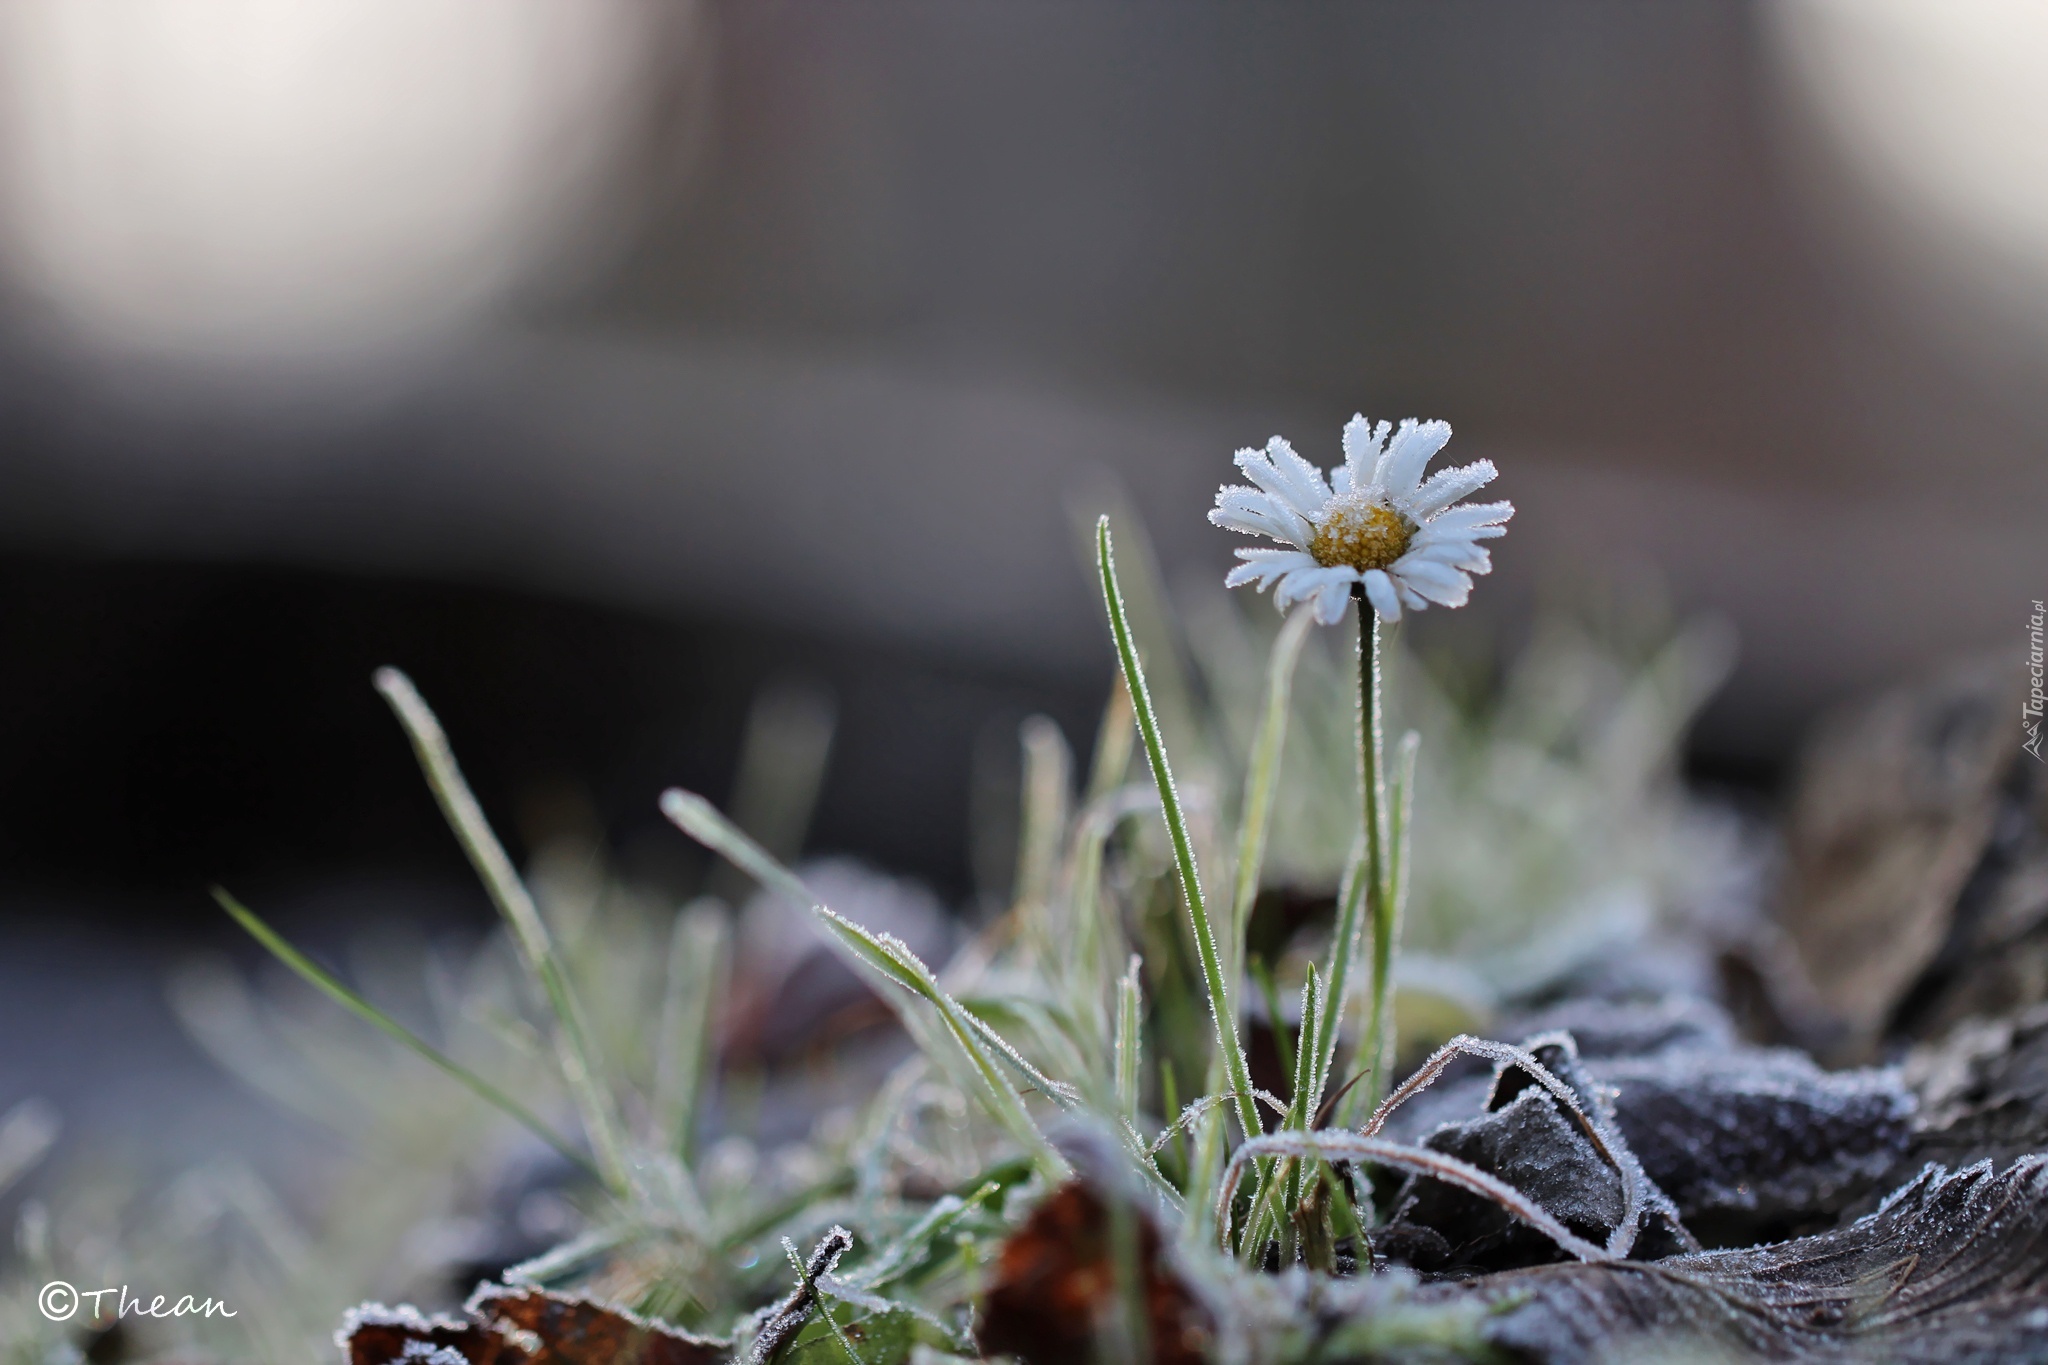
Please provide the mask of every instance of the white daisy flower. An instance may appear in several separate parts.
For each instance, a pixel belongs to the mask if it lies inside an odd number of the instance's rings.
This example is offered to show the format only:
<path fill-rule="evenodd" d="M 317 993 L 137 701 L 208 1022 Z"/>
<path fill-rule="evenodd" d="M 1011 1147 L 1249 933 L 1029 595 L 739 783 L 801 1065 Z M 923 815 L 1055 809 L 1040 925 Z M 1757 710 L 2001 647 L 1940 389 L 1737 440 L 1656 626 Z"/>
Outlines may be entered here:
<path fill-rule="evenodd" d="M 1496 468 L 1486 459 L 1421 478 L 1428 461 L 1448 442 L 1452 429 L 1443 421 L 1404 420 L 1388 442 L 1390 424 L 1354 416 L 1343 431 L 1344 463 L 1326 476 L 1276 435 L 1264 450 L 1240 449 L 1233 462 L 1256 486 L 1223 486 L 1208 519 L 1220 527 L 1279 540 L 1290 548 L 1239 548 L 1235 554 L 1245 561 L 1228 574 L 1225 586 L 1273 586 L 1275 605 L 1283 611 L 1297 601 L 1312 601 L 1317 621 L 1336 624 L 1357 584 L 1383 620 L 1398 621 L 1404 607 L 1419 611 L 1431 603 L 1461 607 L 1470 595 L 1470 575 L 1490 572 L 1490 556 L 1478 542 L 1503 535 L 1514 508 L 1509 502 L 1454 505 L 1495 478 Z"/>

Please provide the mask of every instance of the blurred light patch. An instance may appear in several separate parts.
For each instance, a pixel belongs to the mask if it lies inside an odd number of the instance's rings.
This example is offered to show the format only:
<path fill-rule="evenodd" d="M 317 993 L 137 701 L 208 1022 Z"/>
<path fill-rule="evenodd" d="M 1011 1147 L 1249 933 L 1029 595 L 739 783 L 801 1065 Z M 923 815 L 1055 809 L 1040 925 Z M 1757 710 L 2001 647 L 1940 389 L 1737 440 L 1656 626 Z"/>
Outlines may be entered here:
<path fill-rule="evenodd" d="M 1864 196 L 1883 211 L 1880 221 L 1858 223 L 1893 239 L 1882 244 L 1920 258 L 1893 264 L 1935 272 L 1974 294 L 1973 303 L 2047 331 L 2042 305 L 2048 301 L 2048 6 L 2037 0 L 1781 0 L 1765 9 L 1768 32 L 1803 104 L 1823 130 Z"/>
<path fill-rule="evenodd" d="M 39 304 L 64 333 L 94 349 L 263 365 L 356 358 L 444 335 L 574 264 L 616 224 L 617 172 L 658 77 L 655 60 L 688 6 L 616 0 L 0 0 L 0 244 L 10 285 Z"/>

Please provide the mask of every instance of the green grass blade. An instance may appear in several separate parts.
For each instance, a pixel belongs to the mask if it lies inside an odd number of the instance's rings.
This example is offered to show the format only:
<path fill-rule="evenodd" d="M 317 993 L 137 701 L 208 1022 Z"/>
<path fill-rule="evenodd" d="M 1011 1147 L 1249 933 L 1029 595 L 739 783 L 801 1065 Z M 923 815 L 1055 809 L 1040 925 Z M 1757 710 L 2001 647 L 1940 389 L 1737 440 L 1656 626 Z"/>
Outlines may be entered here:
<path fill-rule="evenodd" d="M 1163 1113 L 1170 1116 L 1181 1113 L 1179 1085 L 1172 1061 L 1169 1057 L 1161 1059 L 1159 1069 Z M 1184 1174 L 1186 1169 L 1186 1157 L 1180 1125 L 1176 1122 L 1167 1132 L 1172 1156 L 1180 1165 Z M 1153 1148 L 1161 1148 L 1156 1140 Z"/>
<path fill-rule="evenodd" d="M 1284 1126 L 1291 1129 L 1305 1129 L 1321 1099 L 1311 1088 L 1317 1067 L 1317 1053 L 1312 1041 L 1320 1036 L 1326 997 L 1316 966 L 1309 963 L 1301 999 L 1301 1023 L 1292 1073 L 1294 1091 L 1290 1099 L 1290 1111 Z M 1285 1027 L 1276 1020 L 1276 1029 Z"/>
<path fill-rule="evenodd" d="M 1328 1163 L 1318 1163 L 1320 1177 L 1329 1184 L 1333 1217 L 1338 1236 L 1351 1238 L 1359 1275 L 1371 1273 L 1370 1240 L 1343 1181 Z"/>
<path fill-rule="evenodd" d="M 787 681 L 764 688 L 750 705 L 734 780 L 731 804 L 734 822 L 778 859 L 793 860 L 801 851 L 830 758 L 836 727 L 836 705 L 830 692 L 815 684 Z"/>
<path fill-rule="evenodd" d="M 629 1183 L 620 1128 L 611 1099 L 602 1088 L 589 1035 L 563 966 L 531 896 L 491 828 L 463 776 L 440 723 L 407 676 L 393 667 L 379 668 L 373 680 L 406 731 L 435 798 L 495 904 L 510 927 L 523 964 L 542 991 L 556 1019 L 555 1041 L 558 1060 L 599 1165 L 611 1186 L 623 1190 Z"/>
<path fill-rule="evenodd" d="M 1265 697 L 1260 726 L 1250 754 L 1241 806 L 1229 939 L 1224 954 L 1227 980 L 1238 981 L 1242 970 L 1245 937 L 1259 887 L 1272 812 L 1285 745 L 1294 677 L 1304 643 L 1313 624 L 1313 613 L 1306 608 L 1296 611 L 1277 634 L 1269 656 Z"/>
<path fill-rule="evenodd" d="M 61 1130 L 61 1121 L 53 1105 L 35 1096 L 19 1101 L 0 1115 L 0 1193 L 5 1193 L 20 1178 L 39 1164 L 55 1144 Z"/>
<path fill-rule="evenodd" d="M 1116 1099 L 1120 1115 L 1129 1123 L 1135 1125 L 1138 1116 L 1140 1067 L 1142 1050 L 1141 1017 L 1142 1006 L 1140 976 L 1143 960 L 1133 953 L 1126 973 L 1118 983 L 1118 1006 L 1114 1047 Z"/>
<path fill-rule="evenodd" d="M 1113 821 L 1100 814 L 1096 804 L 1081 819 L 1069 865 L 1068 913 L 1070 917 L 1065 995 L 1067 1008 L 1079 1027 L 1088 1030 L 1092 1054 L 1098 1061 L 1111 1036 L 1112 1024 L 1105 1018 L 1104 979 L 1108 974 L 1104 961 L 1102 914 L 1100 910 L 1101 883 L 1106 843 L 1113 829 Z"/>
<path fill-rule="evenodd" d="M 319 966 L 223 889 L 212 888 L 213 898 L 238 924 L 283 964 L 320 991 L 470 1089 L 474 1093 L 521 1124 L 602 1185 L 610 1184 L 596 1167 L 543 1120 L 494 1085 L 440 1051 Z"/>
<path fill-rule="evenodd" d="M 1319 1094 L 1314 1085 L 1318 1055 L 1315 1041 L 1320 1035 L 1326 999 L 1317 968 L 1309 963 L 1301 997 L 1301 1023 L 1291 1072 L 1293 1089 L 1283 1129 L 1306 1131 L 1319 1103 Z M 1312 1166 L 1292 1166 L 1277 1216 L 1291 1220 L 1305 1192 L 1311 1188 Z M 1276 1029 L 1285 1028 L 1276 1021 Z"/>
<path fill-rule="evenodd" d="M 1050 896 L 1067 827 L 1073 757 L 1056 723 L 1044 716 L 1031 716 L 1022 725 L 1020 735 L 1024 758 L 1022 786 L 1022 819 L 1014 903 L 1042 909 Z"/>
<path fill-rule="evenodd" d="M 1119 677 L 1113 686 L 1098 727 L 1085 798 L 1090 804 L 1123 786 L 1136 736 L 1134 715 L 1127 690 Z"/>
<path fill-rule="evenodd" d="M 1108 518 L 1104 515 L 1097 523 L 1098 568 L 1119 660 L 1156 785 L 1204 973 L 1218 1049 L 1224 1058 L 1242 1129 L 1249 1138 L 1263 1131 L 1257 1116 L 1248 1063 L 1239 1038 L 1235 1014 L 1206 905 L 1185 816 L 1178 797 L 1118 583 Z"/>
<path fill-rule="evenodd" d="M 948 1036 L 981 1084 L 982 1099 L 995 1119 L 1031 1154 L 1050 1178 L 1064 1178 L 1067 1163 L 1049 1145 L 1002 1070 L 1003 1061 L 1021 1068 L 1051 1096 L 1071 1091 L 1038 1074 L 1007 1043 L 942 990 L 929 968 L 898 940 L 875 934 L 830 910 L 793 873 L 784 868 L 698 794 L 672 788 L 661 797 L 661 811 L 684 832 L 728 859 L 771 892 L 811 909 L 843 952 L 893 985 L 934 1006 Z M 912 1014 L 905 1019 L 914 1039 L 927 1036 Z M 885 991 L 884 998 L 902 1011 L 902 999 Z"/>
<path fill-rule="evenodd" d="M 1004 1187 L 996 1181 L 986 1181 L 964 1198 L 953 1194 L 943 1195 L 910 1227 L 891 1241 L 877 1260 L 842 1277 L 845 1282 L 858 1289 L 872 1291 L 883 1289 L 915 1272 L 936 1245 L 943 1244 L 960 1225 L 980 1212 L 981 1207 L 1000 1196 Z"/>
<path fill-rule="evenodd" d="M 1262 955 L 1255 959 L 1248 972 L 1258 989 L 1266 1011 L 1269 1029 L 1273 1036 L 1283 1072 L 1292 1078 L 1296 1068 L 1296 1039 L 1290 1037 L 1285 1029 L 1276 978 L 1271 962 Z"/>
<path fill-rule="evenodd" d="M 1067 945 L 1063 991 L 1068 1011 L 1079 1026 L 1088 1030 L 1092 1054 L 1113 1073 L 1112 1053 L 1114 964 L 1125 955 L 1124 935 L 1114 910 L 1101 907 L 1102 874 L 1107 844 L 1119 822 L 1137 809 L 1133 789 L 1120 788 L 1091 799 L 1077 822 L 1065 871 L 1066 933 Z"/>
<path fill-rule="evenodd" d="M 1208 1247 L 1214 1244 L 1217 1233 L 1213 1200 L 1208 1196 L 1221 1180 L 1226 1158 L 1227 1128 L 1221 1105 L 1215 1105 L 1195 1120 L 1193 1147 L 1185 1185 L 1187 1195 L 1183 1242 L 1190 1247 Z M 1225 1078 L 1220 1058 L 1212 1058 L 1206 1082 L 1208 1096 L 1221 1092 Z"/>
<path fill-rule="evenodd" d="M 730 931 L 719 903 L 707 900 L 684 908 L 676 917 L 667 964 L 654 1089 L 654 1110 L 662 1125 L 663 1146 L 677 1154 L 687 1170 L 690 1164 L 702 1101 L 709 1079 L 714 1008 L 730 967 Z"/>

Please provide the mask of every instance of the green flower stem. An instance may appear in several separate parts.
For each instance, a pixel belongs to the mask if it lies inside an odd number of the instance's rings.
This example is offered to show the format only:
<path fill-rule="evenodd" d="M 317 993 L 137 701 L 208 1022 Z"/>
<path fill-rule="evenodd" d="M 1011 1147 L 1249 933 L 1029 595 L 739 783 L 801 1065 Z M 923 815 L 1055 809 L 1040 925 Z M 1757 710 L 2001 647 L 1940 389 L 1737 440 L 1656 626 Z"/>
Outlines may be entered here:
<path fill-rule="evenodd" d="M 1377 1051 L 1367 1053 L 1375 1069 L 1370 1093 L 1356 1095 L 1357 1102 L 1375 1107 L 1389 1090 L 1395 1057 L 1396 1033 L 1393 992 L 1390 982 L 1392 957 L 1397 953 L 1409 883 L 1409 819 L 1412 807 L 1420 735 L 1412 730 L 1403 736 L 1388 814 L 1392 854 L 1380 898 L 1385 912 L 1375 918 L 1375 982 Z M 1387 945 L 1383 955 L 1378 945 Z"/>
<path fill-rule="evenodd" d="M 1371 1015 L 1363 1057 L 1375 1071 L 1368 1084 L 1375 1102 L 1387 1089 L 1382 1056 L 1393 1044 L 1391 973 L 1394 952 L 1392 888 L 1385 825 L 1384 721 L 1379 617 L 1362 596 L 1357 605 L 1362 617 L 1370 616 L 1370 648 L 1366 642 L 1367 628 L 1360 622 L 1362 821 L 1368 849 L 1366 879 L 1371 899 L 1372 922 Z"/>
<path fill-rule="evenodd" d="M 1372 991 L 1368 1029 L 1369 1038 L 1376 1037 L 1387 972 L 1391 967 L 1390 942 L 1382 927 L 1386 897 L 1382 811 L 1385 804 L 1382 768 L 1383 726 L 1381 700 L 1380 623 L 1369 602 L 1360 597 L 1357 604 L 1359 616 L 1359 699 L 1357 717 L 1361 803 L 1360 845 L 1364 856 L 1346 883 L 1340 903 L 1327 973 L 1330 1007 L 1315 1041 L 1317 1069 L 1310 1079 L 1313 1101 L 1306 1111 L 1311 1117 L 1317 1112 L 1332 1069 L 1344 1012 L 1350 1000 L 1350 979 L 1361 936 L 1363 911 L 1369 910 L 1374 931 Z M 1370 1041 L 1359 1054 L 1367 1066 L 1377 1057 L 1376 1044 Z"/>
<path fill-rule="evenodd" d="M 1235 1014 L 1206 905 L 1186 821 L 1175 789 L 1160 731 L 1117 581 L 1108 517 L 1102 516 L 1097 525 L 1098 566 L 1120 664 L 1158 792 L 1205 977 L 1218 1050 L 1223 1057 L 1241 1128 L 1249 1139 L 1264 1131 L 1257 1114 L 1249 1068 L 1239 1037 Z"/>
<path fill-rule="evenodd" d="M 1360 689 L 1358 718 L 1361 784 L 1361 830 L 1366 848 L 1366 861 L 1353 889 L 1354 902 L 1362 888 L 1369 902 L 1373 937 L 1368 1021 L 1364 1041 L 1358 1054 L 1361 1064 L 1372 1071 L 1359 1096 L 1369 1109 L 1387 1092 L 1386 1072 L 1395 1043 L 1391 977 L 1396 935 L 1396 899 L 1387 820 L 1389 809 L 1384 759 L 1384 727 L 1379 618 L 1362 596 L 1357 603 L 1360 615 L 1359 658 Z M 1329 1041 L 1334 1053 L 1334 1030 Z"/>

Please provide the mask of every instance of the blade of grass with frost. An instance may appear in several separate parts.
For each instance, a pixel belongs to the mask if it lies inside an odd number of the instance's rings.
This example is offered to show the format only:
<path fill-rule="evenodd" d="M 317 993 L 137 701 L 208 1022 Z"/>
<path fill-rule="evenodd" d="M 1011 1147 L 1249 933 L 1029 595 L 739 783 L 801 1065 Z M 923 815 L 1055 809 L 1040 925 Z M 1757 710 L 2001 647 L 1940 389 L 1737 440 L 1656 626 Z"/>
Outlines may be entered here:
<path fill-rule="evenodd" d="M 890 982 L 931 1004 L 981 1083 L 983 1098 L 997 1122 L 1037 1160 L 1051 1179 L 1064 1178 L 1067 1163 L 1048 1144 L 1016 1092 L 1003 1075 L 998 1057 L 1024 1069 L 1048 1094 L 1057 1098 L 1064 1088 L 1037 1074 L 1024 1060 L 941 989 L 927 966 L 904 946 L 888 936 L 878 936 L 829 909 L 795 875 L 777 863 L 701 796 L 672 788 L 661 796 L 661 811 L 685 833 L 730 860 L 764 886 L 797 904 L 809 906 L 844 952 Z M 884 994 L 893 1004 L 902 1004 L 896 996 Z"/>
<path fill-rule="evenodd" d="M 284 964 L 311 985 L 469 1088 L 478 1096 L 510 1116 L 599 1183 L 619 1192 L 586 1158 L 541 1119 L 503 1091 L 449 1057 L 358 994 L 300 952 L 259 917 L 219 887 L 213 889 L 214 899 L 239 925 Z"/>
<path fill-rule="evenodd" d="M 1295 1089 L 1290 1099 L 1290 1110 L 1284 1125 L 1288 1129 L 1309 1130 L 1320 1104 L 1322 1070 L 1319 1051 L 1312 1041 L 1321 1038 L 1327 1026 L 1326 1020 L 1331 1011 L 1331 1001 L 1315 965 L 1312 961 L 1307 967 L 1301 1000 L 1302 1022 L 1297 1049 L 1294 1079 Z M 1287 1206 L 1292 1208 L 1298 1205 L 1314 1175 L 1314 1165 L 1296 1168 L 1289 1184 Z"/>
<path fill-rule="evenodd" d="M 1192 1247 L 1207 1247 L 1213 1244 L 1216 1234 L 1213 1206 L 1202 1192 L 1213 1189 L 1221 1178 L 1224 1167 L 1227 1130 L 1221 1104 L 1216 1102 L 1194 1120 L 1194 1143 L 1185 1187 L 1188 1194 L 1183 1233 L 1183 1244 Z M 1220 1094 L 1226 1084 L 1221 1058 L 1212 1058 L 1206 1080 L 1206 1099 Z"/>
<path fill-rule="evenodd" d="M 687 1171 L 692 1157 L 700 1103 L 708 1078 L 714 1005 L 729 968 L 730 934 L 716 902 L 700 902 L 677 913 L 667 964 L 654 1092 L 655 1110 L 663 1126 L 663 1145 L 678 1156 Z"/>
<path fill-rule="evenodd" d="M 910 1227 L 896 1237 L 875 1261 L 842 1277 L 846 1283 L 859 1290 L 878 1290 L 917 1274 L 924 1259 L 982 1206 L 1000 1195 L 1004 1187 L 998 1181 L 986 1181 L 965 1198 L 950 1193 L 941 1197 Z"/>
<path fill-rule="evenodd" d="M 556 1045 L 560 1064 L 607 1185 L 622 1190 L 629 1185 L 620 1129 L 610 1098 L 602 1091 L 585 1024 L 563 967 L 531 896 L 493 832 L 462 774 L 440 723 L 408 677 L 395 667 L 377 669 L 373 682 L 405 729 L 436 800 L 495 904 L 510 927 L 523 964 L 544 993 L 557 1020 Z"/>
<path fill-rule="evenodd" d="M 1207 740 L 1197 721 L 1195 681 L 1155 551 L 1144 522 L 1120 484 L 1110 481 L 1069 500 L 1068 505 L 1083 564 L 1094 569 L 1099 559 L 1098 524 L 1105 513 L 1124 531 L 1125 543 L 1120 572 L 1120 593 L 1133 645 L 1150 663 L 1147 704 L 1161 727 L 1184 737 L 1182 758 L 1193 768 L 1200 766 L 1207 755 L 1195 750 Z"/>
<path fill-rule="evenodd" d="M 1101 959 L 1102 915 L 1100 908 L 1101 876 L 1106 845 L 1114 820 L 1098 813 L 1100 802 L 1093 803 L 1078 823 L 1073 854 L 1069 861 L 1070 888 L 1066 899 L 1071 922 L 1065 980 L 1067 1006 L 1079 1026 L 1089 1030 L 1091 1047 L 1097 1059 L 1110 1033 L 1103 1000 Z"/>
<path fill-rule="evenodd" d="M 1265 699 L 1259 729 L 1250 754 L 1242 800 L 1229 938 L 1225 959 L 1226 979 L 1236 981 L 1242 972 L 1245 939 L 1262 872 L 1269 826 L 1285 744 L 1294 677 L 1304 643 L 1314 620 L 1311 609 L 1296 610 L 1276 636 L 1269 656 Z"/>
<path fill-rule="evenodd" d="M 1031 716 L 1019 728 L 1024 760 L 1022 784 L 1022 818 L 1015 899 L 1019 904 L 1042 905 L 1052 890 L 1062 840 L 1067 824 L 1072 755 L 1056 723 L 1043 716 Z"/>
<path fill-rule="evenodd" d="M 1423 1147 L 1326 1128 L 1313 1133 L 1279 1132 L 1248 1141 L 1233 1154 L 1217 1196 L 1219 1215 L 1231 1207 L 1244 1167 L 1272 1157 L 1379 1165 L 1423 1175 L 1487 1199 L 1576 1258 L 1587 1263 L 1609 1263 L 1622 1259 L 1572 1233 L 1565 1225 L 1518 1188 L 1461 1159 Z M 1225 1216 L 1223 1232 L 1229 1231 Z"/>
<path fill-rule="evenodd" d="M 836 707 L 831 693 L 814 684 L 791 681 L 765 687 L 749 707 L 731 800 L 732 819 L 775 857 L 784 860 L 794 859 L 800 852 L 826 772 L 836 728 Z"/>
<path fill-rule="evenodd" d="M 1019 933 L 1043 973 L 1049 974 L 1061 955 L 1056 947 L 1059 930 L 1053 923 L 1051 898 L 1068 823 L 1072 755 L 1057 725 L 1045 716 L 1031 716 L 1020 727 L 1023 766 L 1016 880 L 1011 903 L 1020 921 Z"/>
<path fill-rule="evenodd" d="M 1136 738 L 1135 719 L 1128 692 L 1119 676 L 1114 683 L 1098 727 L 1085 800 L 1092 803 L 1123 785 Z"/>
<path fill-rule="evenodd" d="M 0 1120 L 0 1193 L 4 1191 L 40 1162 L 55 1143 L 62 1124 L 54 1107 L 40 1098 L 31 1097 L 16 1104 Z"/>
<path fill-rule="evenodd" d="M 1320 1110 L 1321 1096 L 1326 1092 L 1337 1049 L 1341 1040 L 1339 1032 L 1345 1007 L 1340 1004 L 1334 1009 L 1324 1011 L 1323 1026 L 1314 1032 L 1302 1031 L 1299 1045 L 1310 1051 L 1318 1062 L 1309 1082 L 1316 1097 L 1316 1108 L 1307 1111 L 1312 1115 Z M 1338 888 L 1338 924 L 1345 923 L 1348 914 L 1355 922 L 1362 894 L 1362 882 L 1365 875 L 1368 846 L 1361 832 L 1352 850 Z M 1336 966 L 1335 936 L 1333 931 L 1331 974 L 1326 980 L 1333 980 Z M 1354 927 L 1354 936 L 1361 931 Z"/>
<path fill-rule="evenodd" d="M 1118 1008 L 1114 1048 L 1116 1097 L 1119 1113 L 1127 1123 L 1135 1125 L 1138 1113 L 1140 1064 L 1142 1051 L 1140 973 L 1143 960 L 1133 953 L 1126 973 L 1118 984 Z"/>
<path fill-rule="evenodd" d="M 1343 1180 L 1331 1166 L 1323 1162 L 1319 1167 L 1322 1179 L 1328 1184 L 1331 1195 L 1331 1206 L 1338 1235 L 1351 1237 L 1355 1262 L 1370 1272 L 1370 1240 Z"/>
<path fill-rule="evenodd" d="M 1073 1020 L 1043 1000 L 1017 995 L 957 995 L 953 996 L 972 1017 L 1004 1039 L 1019 1030 L 1036 1042 L 1052 1069 L 1062 1074 L 1089 1076 L 1093 1073 L 1077 1041 L 1078 1029 Z M 1073 1108 L 1066 1087 L 1049 1081 L 1055 1087 L 1047 1095 L 1064 1108 Z M 1038 1071 L 1028 1073 L 1043 1078 Z"/>
<path fill-rule="evenodd" d="M 750 704 L 742 732 L 729 805 L 732 820 L 778 859 L 793 860 L 799 855 L 822 785 L 836 729 L 836 705 L 829 690 L 804 681 L 786 680 L 763 687 Z M 704 893 L 738 906 L 749 889 L 744 878 L 728 863 L 716 862 L 702 881 Z"/>
<path fill-rule="evenodd" d="M 1141 1260 L 1141 1244 L 1138 1214 L 1125 1200 L 1109 1200 L 1109 1257 L 1115 1291 L 1113 1312 L 1098 1317 L 1096 1325 L 1097 1359 L 1116 1361 L 1151 1361 L 1146 1278 Z"/>
<path fill-rule="evenodd" d="M 1312 1096 L 1311 1087 L 1317 1066 L 1316 1050 L 1305 1041 L 1297 1041 L 1293 1073 L 1294 1090 L 1285 1127 L 1305 1130 L 1314 1111 L 1308 1107 L 1312 1100 L 1319 1100 L 1319 1096 Z M 1308 1040 L 1320 1037 L 1327 998 L 1315 964 L 1309 963 L 1301 997 L 1301 1024 L 1299 1040 Z M 1285 1027 L 1276 1020 L 1276 1029 Z"/>
<path fill-rule="evenodd" d="M 1247 973 L 1258 988 L 1283 1071 L 1291 1077 L 1295 1071 L 1296 1040 L 1289 1038 L 1284 1027 L 1284 1019 L 1280 1006 L 1277 984 L 1271 962 L 1261 954 Z"/>
<path fill-rule="evenodd" d="M 1159 1076 L 1163 1112 L 1171 1115 L 1182 1111 L 1177 1077 L 1171 1058 L 1161 1057 L 1159 1065 Z M 1180 1159 L 1185 1171 L 1185 1164 L 1180 1131 L 1177 1125 L 1168 1129 L 1161 1139 L 1146 1148 L 1148 1156 L 1154 1155 L 1170 1141 L 1176 1158 Z M 1128 1125 L 1135 1133 L 1135 1121 Z"/>
<path fill-rule="evenodd" d="M 1306 1130 L 1314 1115 L 1309 1105 L 1317 1054 L 1312 1040 L 1319 1036 L 1327 998 L 1314 963 L 1308 965 L 1301 998 L 1301 1025 L 1291 1067 L 1293 1092 L 1282 1127 L 1287 1130 Z M 1288 1168 L 1286 1180 L 1274 1182 L 1279 1187 L 1269 1216 L 1275 1220 L 1272 1228 L 1261 1227 L 1256 1218 L 1248 1226 L 1247 1246 L 1257 1247 L 1273 1236 L 1283 1236 L 1288 1229 L 1287 1212 L 1298 1204 L 1308 1176 L 1312 1175 L 1314 1167 L 1295 1164 Z M 1277 1038 L 1284 1038 L 1284 1023 L 1276 1016 L 1273 1027 Z"/>
<path fill-rule="evenodd" d="M 1256 1112 L 1248 1063 L 1239 1039 L 1234 1008 L 1223 972 L 1185 820 L 1118 585 L 1108 518 L 1104 515 L 1097 524 L 1098 566 L 1119 660 L 1137 719 L 1169 834 L 1204 973 L 1218 1050 L 1223 1056 L 1242 1129 L 1249 1138 L 1263 1131 Z"/>
<path fill-rule="evenodd" d="M 1093 1029 L 1092 1040 L 1099 1056 L 1107 1056 L 1112 1025 L 1106 1015 L 1113 971 L 1113 953 L 1121 956 L 1122 930 L 1113 911 L 1105 912 L 1100 908 L 1102 870 L 1107 842 L 1121 819 L 1152 802 L 1152 794 L 1133 788 L 1117 788 L 1092 798 L 1076 824 L 1072 852 L 1067 863 L 1067 898 L 1071 947 L 1065 969 L 1068 1009 L 1082 1025 Z"/>

